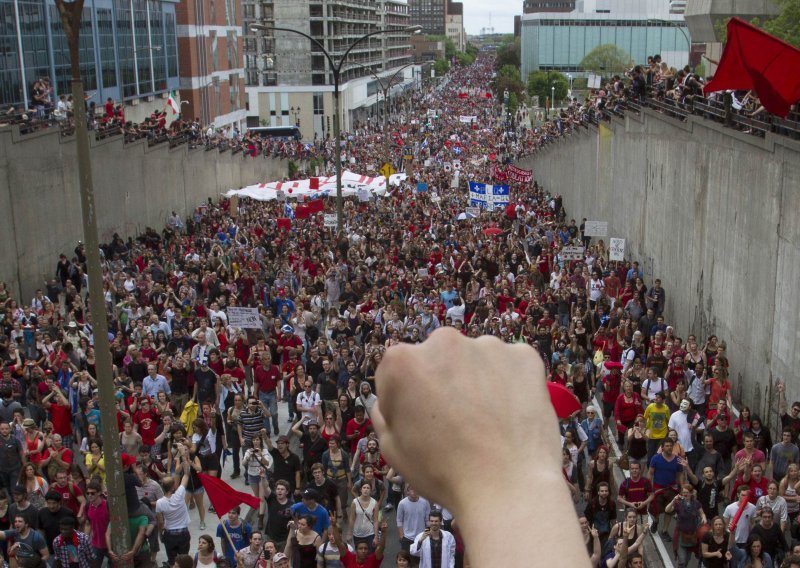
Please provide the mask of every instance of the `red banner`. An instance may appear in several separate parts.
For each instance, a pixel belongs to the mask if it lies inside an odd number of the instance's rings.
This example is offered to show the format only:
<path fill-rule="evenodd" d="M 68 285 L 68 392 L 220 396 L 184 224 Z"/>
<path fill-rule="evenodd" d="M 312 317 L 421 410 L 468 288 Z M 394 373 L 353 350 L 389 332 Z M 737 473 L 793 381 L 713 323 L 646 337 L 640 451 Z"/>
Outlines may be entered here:
<path fill-rule="evenodd" d="M 527 170 L 511 165 L 505 167 L 501 167 L 493 164 L 490 169 L 490 174 L 494 180 L 504 182 L 510 180 L 523 183 L 529 183 L 533 177 L 533 173 L 531 170 Z"/>

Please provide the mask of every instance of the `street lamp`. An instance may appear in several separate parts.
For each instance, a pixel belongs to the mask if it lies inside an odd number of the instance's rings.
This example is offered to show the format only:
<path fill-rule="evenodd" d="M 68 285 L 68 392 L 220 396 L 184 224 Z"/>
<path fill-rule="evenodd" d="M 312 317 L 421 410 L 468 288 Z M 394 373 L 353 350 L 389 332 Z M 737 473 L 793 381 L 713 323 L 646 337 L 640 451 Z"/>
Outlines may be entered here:
<path fill-rule="evenodd" d="M 293 107 L 290 108 L 290 112 L 294 118 L 295 124 L 299 129 L 300 123 L 298 117 L 302 109 L 298 106 L 297 108 Z"/>
<path fill-rule="evenodd" d="M 555 87 L 553 83 L 551 86 L 551 105 L 554 110 L 554 115 L 555 113 Z"/>
<path fill-rule="evenodd" d="M 356 39 L 346 50 L 336 63 L 331 55 L 317 39 L 297 29 L 270 26 L 259 24 L 251 24 L 250 29 L 255 32 L 282 31 L 298 34 L 310 40 L 323 53 L 330 64 L 334 79 L 334 123 L 336 186 L 337 232 L 342 231 L 343 225 L 342 165 L 341 167 L 340 99 L 339 92 L 340 76 L 343 64 L 347 57 L 354 47 L 362 41 L 370 37 L 386 33 L 404 32 L 413 34 L 417 34 L 422 30 L 422 26 L 410 26 L 400 30 L 388 29 L 379 30 L 368 33 Z"/>
<path fill-rule="evenodd" d="M 358 64 L 363 68 L 369 71 L 372 76 L 376 79 L 382 91 L 384 107 L 383 110 L 383 134 L 384 158 L 384 163 L 389 163 L 388 138 L 388 118 L 387 105 L 389 92 L 393 86 L 393 82 L 403 70 L 414 65 L 414 63 L 409 63 L 399 68 L 390 76 L 385 86 L 380 77 L 363 65 Z M 386 189 L 389 190 L 389 180 L 390 176 L 387 172 L 385 176 L 386 180 Z"/>

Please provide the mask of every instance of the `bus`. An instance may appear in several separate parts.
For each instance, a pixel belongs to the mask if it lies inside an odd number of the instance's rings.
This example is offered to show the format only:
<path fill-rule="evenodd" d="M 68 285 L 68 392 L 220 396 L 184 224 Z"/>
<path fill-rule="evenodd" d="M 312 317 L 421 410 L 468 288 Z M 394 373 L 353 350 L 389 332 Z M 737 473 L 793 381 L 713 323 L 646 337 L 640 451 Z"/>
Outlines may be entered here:
<path fill-rule="evenodd" d="M 248 132 L 252 133 L 262 138 L 275 138 L 287 140 L 292 139 L 298 141 L 302 140 L 302 136 L 300 130 L 297 126 L 288 126 L 266 127 L 258 126 L 260 127 L 252 127 L 248 128 Z"/>

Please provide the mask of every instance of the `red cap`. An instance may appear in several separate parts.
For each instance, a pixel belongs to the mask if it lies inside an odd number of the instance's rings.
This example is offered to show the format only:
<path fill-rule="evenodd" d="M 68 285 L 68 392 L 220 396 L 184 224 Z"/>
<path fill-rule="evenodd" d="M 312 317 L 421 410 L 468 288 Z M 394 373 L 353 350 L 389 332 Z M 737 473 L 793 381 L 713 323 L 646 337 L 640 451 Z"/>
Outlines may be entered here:
<path fill-rule="evenodd" d="M 121 459 L 123 467 L 127 467 L 131 466 L 136 463 L 136 457 L 126 453 L 122 453 L 124 454 L 121 454 Z"/>

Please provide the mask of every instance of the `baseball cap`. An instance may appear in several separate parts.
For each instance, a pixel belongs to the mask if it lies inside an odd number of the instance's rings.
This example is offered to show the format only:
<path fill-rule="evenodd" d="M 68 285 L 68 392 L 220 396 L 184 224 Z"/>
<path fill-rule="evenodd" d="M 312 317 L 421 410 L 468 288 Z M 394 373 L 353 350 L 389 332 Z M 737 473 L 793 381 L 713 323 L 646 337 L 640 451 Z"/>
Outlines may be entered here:
<path fill-rule="evenodd" d="M 311 499 L 316 500 L 318 499 L 318 495 L 317 491 L 311 488 L 307 488 L 303 491 L 302 495 L 302 499 Z"/>
<path fill-rule="evenodd" d="M 275 563 L 284 560 L 288 560 L 288 557 L 283 553 L 279 552 L 274 555 L 273 559 L 273 563 Z"/>
<path fill-rule="evenodd" d="M 285 324 L 281 327 L 281 331 L 284 333 L 293 333 L 293 327 L 287 324 Z"/>

